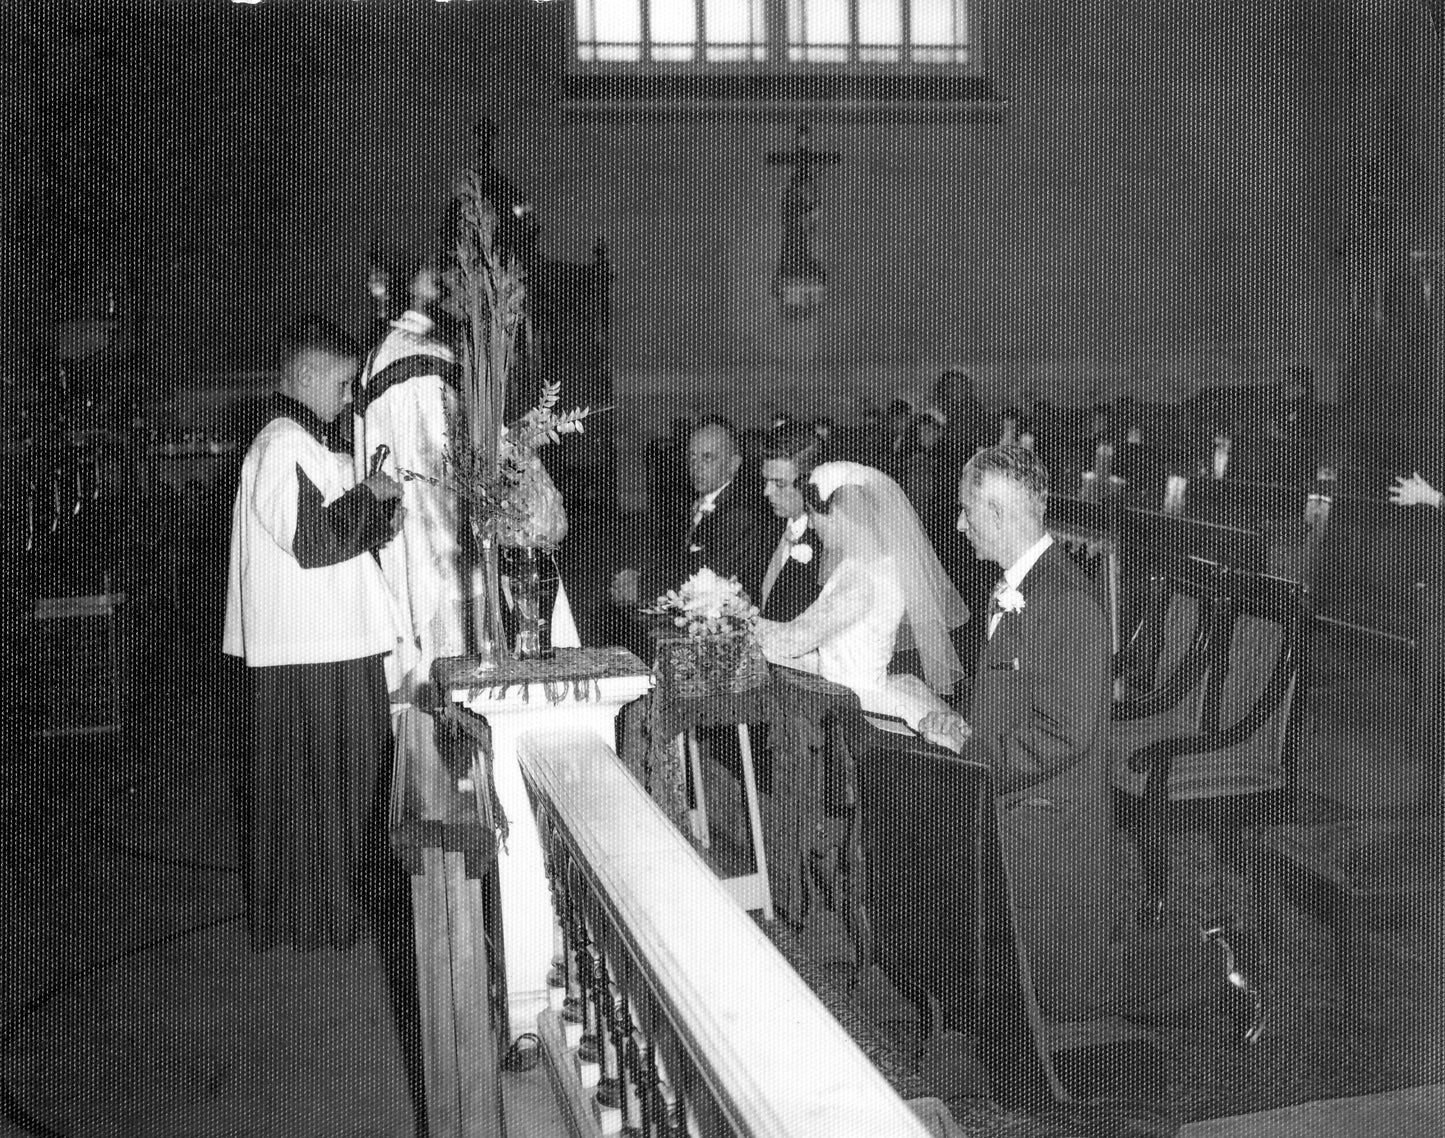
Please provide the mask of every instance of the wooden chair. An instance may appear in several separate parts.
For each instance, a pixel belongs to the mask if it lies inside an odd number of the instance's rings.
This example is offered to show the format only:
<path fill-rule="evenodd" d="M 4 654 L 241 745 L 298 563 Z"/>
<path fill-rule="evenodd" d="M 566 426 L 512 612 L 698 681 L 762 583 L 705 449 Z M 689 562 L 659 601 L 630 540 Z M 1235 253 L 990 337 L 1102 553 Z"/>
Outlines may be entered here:
<path fill-rule="evenodd" d="M 1280 578 L 1222 571 L 1209 633 L 1198 726 L 1165 736 L 1127 742 L 1115 751 L 1113 767 L 1116 798 L 1139 847 L 1142 874 L 1140 915 L 1161 920 L 1169 887 L 1169 840 L 1173 831 L 1206 829 L 1212 839 L 1217 862 L 1236 852 L 1240 831 L 1250 830 L 1252 853 L 1265 823 L 1281 820 L 1293 803 L 1302 689 L 1300 680 L 1306 648 L 1309 616 L 1302 584 Z"/>
<path fill-rule="evenodd" d="M 1122 695 L 1113 712 L 1114 733 L 1136 735 L 1152 730 L 1156 736 L 1197 728 L 1201 725 L 1203 685 L 1211 660 L 1210 652 L 1223 571 L 1218 563 L 1203 558 L 1188 558 L 1175 569 L 1152 573 L 1115 661 L 1116 688 Z"/>

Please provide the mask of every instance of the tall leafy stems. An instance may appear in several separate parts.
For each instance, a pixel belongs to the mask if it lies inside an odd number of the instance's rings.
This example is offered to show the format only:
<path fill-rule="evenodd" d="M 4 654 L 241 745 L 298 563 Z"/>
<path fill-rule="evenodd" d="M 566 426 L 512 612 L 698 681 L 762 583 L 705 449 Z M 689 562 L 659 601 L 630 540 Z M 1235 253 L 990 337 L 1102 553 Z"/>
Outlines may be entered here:
<path fill-rule="evenodd" d="M 464 326 L 459 355 L 462 393 L 462 421 L 453 423 L 450 442 L 443 456 L 443 481 L 469 501 L 478 534 L 503 545 L 554 547 L 566 532 L 565 508 L 537 458 L 539 448 L 568 434 L 582 432 L 590 406 L 559 412 L 560 382 L 543 382 L 537 404 L 511 425 L 504 422 L 508 385 L 518 362 L 526 359 L 531 346 L 530 305 L 523 264 L 497 242 L 498 218 L 481 174 L 469 171 L 460 185 L 454 298 Z"/>

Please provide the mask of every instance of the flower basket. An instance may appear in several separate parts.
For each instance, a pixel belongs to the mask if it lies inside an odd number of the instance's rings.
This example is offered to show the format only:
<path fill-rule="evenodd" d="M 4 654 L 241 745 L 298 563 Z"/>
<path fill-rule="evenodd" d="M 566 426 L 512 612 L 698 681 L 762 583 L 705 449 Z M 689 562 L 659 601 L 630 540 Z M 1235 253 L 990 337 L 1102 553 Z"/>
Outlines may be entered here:
<path fill-rule="evenodd" d="M 760 647 L 749 629 L 697 637 L 667 639 L 659 642 L 659 664 L 664 680 L 678 697 L 690 698 L 743 693 L 768 681 L 768 667 Z"/>

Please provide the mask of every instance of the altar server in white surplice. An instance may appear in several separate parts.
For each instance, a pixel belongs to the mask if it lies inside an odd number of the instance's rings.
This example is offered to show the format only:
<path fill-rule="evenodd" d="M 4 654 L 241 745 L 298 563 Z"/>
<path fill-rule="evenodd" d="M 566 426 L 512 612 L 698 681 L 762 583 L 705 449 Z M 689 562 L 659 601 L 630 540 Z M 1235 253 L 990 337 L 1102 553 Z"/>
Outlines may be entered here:
<path fill-rule="evenodd" d="M 248 669 L 251 748 L 238 772 L 243 882 L 251 944 L 257 952 L 284 945 L 300 950 L 349 947 L 365 933 L 367 904 L 377 899 L 389 862 L 384 826 L 376 809 L 390 764 L 392 735 L 383 660 L 393 651 L 397 637 L 387 590 L 373 554 L 393 539 L 401 487 L 381 473 L 358 481 L 335 421 L 351 400 L 358 352 L 337 327 L 315 317 L 299 319 L 283 338 L 280 390 L 242 465 L 234 506 L 222 651 L 243 660 Z"/>

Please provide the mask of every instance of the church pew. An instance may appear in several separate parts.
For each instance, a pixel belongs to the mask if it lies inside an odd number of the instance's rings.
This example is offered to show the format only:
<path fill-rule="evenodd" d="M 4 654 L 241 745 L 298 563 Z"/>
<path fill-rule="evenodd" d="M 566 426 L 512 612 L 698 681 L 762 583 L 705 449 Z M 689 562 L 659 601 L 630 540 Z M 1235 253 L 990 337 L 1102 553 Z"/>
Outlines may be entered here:
<path fill-rule="evenodd" d="M 1317 498 L 1315 533 L 1317 563 L 1313 582 L 1317 616 L 1336 626 L 1370 637 L 1410 641 L 1416 635 L 1418 617 L 1416 595 L 1417 584 L 1430 579 L 1440 560 L 1440 521 L 1422 508 L 1401 508 L 1382 497 L 1362 497 L 1355 494 L 1337 492 Z"/>
<path fill-rule="evenodd" d="M 862 929 L 859 966 L 877 965 L 901 993 L 916 1001 L 925 1030 L 954 1029 L 977 1038 L 977 1053 L 990 1078 L 993 1097 L 1009 1107 L 1037 1107 L 1068 1099 L 1044 1040 L 1041 1021 L 1012 910 L 999 840 L 992 771 L 986 764 L 964 761 L 953 753 L 873 726 L 867 717 L 856 713 L 846 727 L 855 756 L 863 886 L 857 921 Z M 877 716 L 878 723 L 900 723 Z"/>
<path fill-rule="evenodd" d="M 1142 571 L 1146 577 L 1150 568 L 1171 568 L 1182 564 L 1190 558 L 1198 558 L 1226 565 L 1245 572 L 1262 572 L 1267 562 L 1267 544 L 1265 536 L 1259 529 L 1249 526 L 1178 516 L 1154 510 L 1127 508 L 1121 513 L 1120 530 L 1126 577 Z"/>

